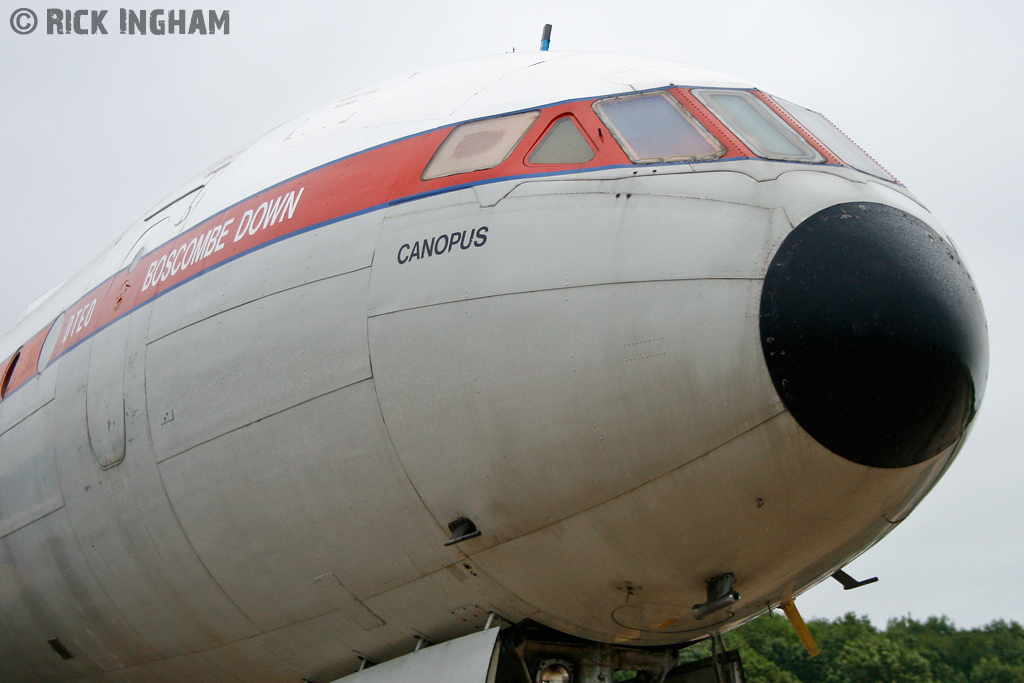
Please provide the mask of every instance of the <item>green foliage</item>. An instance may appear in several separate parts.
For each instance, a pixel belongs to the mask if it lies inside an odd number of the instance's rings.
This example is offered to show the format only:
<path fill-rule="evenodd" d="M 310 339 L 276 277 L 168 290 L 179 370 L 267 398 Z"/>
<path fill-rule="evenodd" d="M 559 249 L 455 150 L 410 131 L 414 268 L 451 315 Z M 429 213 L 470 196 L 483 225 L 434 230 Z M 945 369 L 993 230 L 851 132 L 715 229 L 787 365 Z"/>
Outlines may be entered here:
<path fill-rule="evenodd" d="M 945 617 L 931 617 L 922 622 L 906 617 L 890 621 L 885 630 L 879 630 L 865 617 L 850 613 L 833 621 L 811 620 L 808 626 L 821 651 L 818 657 L 809 657 L 786 618 L 777 613 L 774 618 L 764 616 L 725 635 L 726 647 L 740 649 L 748 683 L 1024 683 L 1024 628 L 1016 622 L 997 621 L 980 628 L 960 630 Z M 693 661 L 710 655 L 710 646 L 705 642 L 682 651 L 679 661 Z"/>
<path fill-rule="evenodd" d="M 741 655 L 746 676 L 747 683 L 800 683 L 796 676 L 788 671 L 784 670 L 776 664 L 754 650 L 748 650 Z"/>
<path fill-rule="evenodd" d="M 884 635 L 879 634 L 848 641 L 835 659 L 834 665 L 829 671 L 826 678 L 826 683 L 933 683 L 929 662 L 923 656 L 897 641 L 890 639 Z"/>
<path fill-rule="evenodd" d="M 1024 667 L 1011 665 L 992 657 L 984 657 L 973 668 L 970 675 L 970 683 L 1024 683 Z"/>

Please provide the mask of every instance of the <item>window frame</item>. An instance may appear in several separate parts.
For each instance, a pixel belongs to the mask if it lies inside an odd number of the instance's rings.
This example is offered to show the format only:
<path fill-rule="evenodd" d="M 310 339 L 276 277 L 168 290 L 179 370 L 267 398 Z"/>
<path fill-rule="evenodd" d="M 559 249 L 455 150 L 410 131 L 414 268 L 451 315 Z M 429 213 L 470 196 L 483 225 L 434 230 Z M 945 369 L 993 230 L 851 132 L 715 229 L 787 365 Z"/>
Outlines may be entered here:
<path fill-rule="evenodd" d="M 729 154 L 727 146 L 705 127 L 672 93 L 665 89 L 658 89 L 598 99 L 592 103 L 592 109 L 632 163 L 638 165 L 674 163 L 691 163 L 717 160 Z M 606 102 L 645 98 L 659 95 L 667 100 L 697 132 L 703 138 L 716 150 L 713 154 L 702 156 L 658 157 L 640 157 L 611 121 L 604 115 L 599 105 Z"/>
<path fill-rule="evenodd" d="M 820 144 L 834 155 L 838 163 L 876 178 L 899 184 L 899 180 L 886 169 L 855 141 L 826 116 L 821 113 L 788 100 L 773 96 L 768 96 L 773 103 L 790 116 Z M 840 144 L 846 143 L 846 149 L 838 149 L 804 120 L 802 114 L 808 114 L 818 119 L 814 122 L 824 124 L 826 133 L 834 133 Z M 843 153 L 848 150 L 853 151 L 853 161 Z"/>
<path fill-rule="evenodd" d="M 526 137 L 542 114 L 542 109 L 537 108 L 477 119 L 460 123 L 452 128 L 431 156 L 420 175 L 420 181 L 433 181 L 458 175 L 489 170 L 500 166 L 508 160 Z M 464 130 L 469 126 L 481 126 L 487 123 L 513 117 L 531 116 L 532 118 L 499 161 L 485 166 L 479 166 L 475 165 L 471 168 L 432 175 L 427 175 L 434 163 L 449 153 L 450 143 L 460 130 Z M 461 141 L 451 143 L 456 149 Z"/>
<path fill-rule="evenodd" d="M 36 370 L 37 374 L 41 374 L 50 364 L 55 352 L 60 343 L 60 333 L 62 332 L 66 318 L 66 311 L 62 311 L 59 315 L 50 325 L 43 339 L 36 365 Z"/>
<path fill-rule="evenodd" d="M 523 164 L 528 167 L 543 168 L 562 166 L 581 166 L 592 163 L 599 154 L 599 150 L 574 113 L 570 112 L 562 112 L 557 114 L 548 122 L 532 144 L 528 147 L 523 159 Z M 562 121 L 568 119 L 576 127 L 577 131 L 591 150 L 592 154 L 590 159 L 580 162 L 535 162 L 530 160 L 532 156 L 539 148 L 547 138 L 549 133 Z"/>
<path fill-rule="evenodd" d="M 3 400 L 9 394 L 13 378 L 24 347 L 21 347 L 6 361 L 3 373 L 0 377 L 0 400 Z"/>
<path fill-rule="evenodd" d="M 757 96 L 755 91 L 747 89 L 727 88 L 692 88 L 690 91 L 712 115 L 745 145 L 753 153 L 762 159 L 813 164 L 825 164 L 828 160 L 825 155 L 819 150 L 771 107 Z M 749 103 L 754 110 L 777 132 L 798 149 L 803 149 L 806 153 L 798 155 L 780 153 L 769 150 L 762 141 L 754 136 L 754 131 L 749 131 L 742 125 L 721 105 L 713 100 L 715 94 L 722 94 L 739 97 Z"/>

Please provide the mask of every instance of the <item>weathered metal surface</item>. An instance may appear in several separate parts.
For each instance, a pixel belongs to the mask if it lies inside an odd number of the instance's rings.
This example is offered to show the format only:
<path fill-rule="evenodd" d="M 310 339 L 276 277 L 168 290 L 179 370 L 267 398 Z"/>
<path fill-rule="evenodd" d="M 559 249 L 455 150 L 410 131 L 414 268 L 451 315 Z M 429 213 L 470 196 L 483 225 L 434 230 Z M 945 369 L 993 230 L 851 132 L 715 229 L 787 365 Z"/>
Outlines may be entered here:
<path fill-rule="evenodd" d="M 635 283 L 532 292 L 417 309 L 370 319 L 370 336 L 381 407 L 404 468 L 434 516 L 445 522 L 465 513 L 485 534 L 461 545 L 468 554 L 504 542 L 618 496 L 710 450 L 778 413 L 782 409 L 760 371 L 763 360 L 751 343 L 756 341 L 756 320 L 749 313 L 757 298 L 757 282 L 720 280 Z M 418 335 L 401 334 L 402 329 L 417 329 Z"/>
<path fill-rule="evenodd" d="M 771 257 L 793 226 L 825 207 L 844 202 L 882 202 L 935 226 L 934 218 L 904 189 L 848 169 L 733 158 L 712 164 L 612 167 L 540 177 L 512 177 L 418 197 L 419 168 L 412 175 L 410 195 L 269 240 L 134 308 L 139 292 L 126 294 L 126 316 L 66 352 L 0 402 L 0 679 L 14 681 L 328 680 L 357 670 L 361 657 L 383 662 L 412 652 L 418 637 L 438 643 L 479 631 L 492 611 L 509 623 L 530 619 L 584 638 L 649 645 L 686 641 L 741 623 L 831 574 L 903 519 L 943 472 L 963 440 L 926 462 L 889 471 L 854 464 L 818 445 L 787 413 L 767 371 L 757 329 L 761 289 Z M 342 100 L 286 125 L 188 184 L 168 202 L 185 230 L 288 178 L 378 144 L 467 119 L 560 101 L 675 83 L 739 87 L 742 82 L 704 70 L 612 56 L 569 56 L 535 65 L 536 56 L 515 55 L 422 73 Z M 41 304 L 0 343 L 0 358 L 7 358 L 61 315 L 133 258 L 137 245 L 173 234 L 140 219 L 114 246 Z M 732 572 L 741 601 L 697 623 L 690 608 L 706 598 L 706 579 Z M 470 517 L 482 534 L 446 548 L 450 521 Z M 394 159 L 359 188 L 390 187 L 406 159 Z M 345 189 L 321 186 L 318 207 L 331 217 Z M 424 648 L 406 661 L 430 660 L 456 645 Z M 74 657 L 64 661 L 46 642 L 56 637 Z M 388 671 L 375 666 L 354 683 Z"/>
<path fill-rule="evenodd" d="M 41 409 L 0 436 L 0 539 L 62 507 L 64 502 L 57 475 L 55 434 L 47 428 L 50 416 Z"/>
<path fill-rule="evenodd" d="M 125 401 L 124 368 L 131 319 L 123 319 L 105 329 L 93 340 L 92 351 L 89 361 L 89 377 L 86 389 L 86 414 L 90 444 L 96 464 L 103 470 L 118 465 L 125 458 Z"/>
<path fill-rule="evenodd" d="M 562 604 L 564 611 L 533 618 L 580 636 L 600 639 L 610 630 L 621 640 L 648 643 L 671 643 L 712 629 L 720 614 L 698 622 L 691 613 L 691 606 L 706 600 L 705 580 L 730 571 L 737 576 L 736 588 L 744 598 L 730 610 L 739 619 L 759 613 L 765 604 L 779 602 L 785 590 L 827 575 L 836 558 L 848 556 L 893 528 L 882 513 L 896 509 L 915 492 L 920 480 L 937 477 L 935 462 L 891 472 L 858 466 L 826 451 L 803 432 L 788 413 L 783 413 L 705 455 L 606 502 L 508 542 L 473 554 L 483 570 L 531 604 L 546 606 Z M 591 561 L 566 563 L 541 561 L 562 556 L 566 548 L 585 549 Z M 643 533 L 637 533 L 636 516 L 644 515 Z"/>
<path fill-rule="evenodd" d="M 150 343 L 146 353 L 146 388 L 152 438 L 158 460 L 166 459 L 215 437 L 308 400 L 370 377 L 364 318 L 366 290 L 369 273 L 363 270 L 288 289 L 224 311 Z M 161 415 L 172 409 L 174 420 L 165 422 Z"/>
<path fill-rule="evenodd" d="M 417 651 L 336 680 L 334 683 L 420 683 L 424 681 L 445 681 L 453 683 L 486 683 L 494 678 L 488 676 L 496 662 L 497 653 L 496 645 L 499 629 L 493 628 L 487 630 L 421 649 Z"/>

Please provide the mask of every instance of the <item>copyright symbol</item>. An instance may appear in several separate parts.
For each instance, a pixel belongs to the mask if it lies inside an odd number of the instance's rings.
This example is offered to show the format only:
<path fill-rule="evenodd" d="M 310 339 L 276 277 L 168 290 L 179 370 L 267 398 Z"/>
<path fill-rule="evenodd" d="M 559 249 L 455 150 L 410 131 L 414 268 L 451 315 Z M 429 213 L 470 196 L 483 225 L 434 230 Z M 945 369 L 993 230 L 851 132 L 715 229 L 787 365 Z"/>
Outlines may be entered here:
<path fill-rule="evenodd" d="M 11 28 L 17 33 L 23 35 L 29 34 L 36 29 L 38 22 L 37 15 L 30 9 L 26 8 L 22 8 L 14 11 L 11 16 L 10 21 Z"/>

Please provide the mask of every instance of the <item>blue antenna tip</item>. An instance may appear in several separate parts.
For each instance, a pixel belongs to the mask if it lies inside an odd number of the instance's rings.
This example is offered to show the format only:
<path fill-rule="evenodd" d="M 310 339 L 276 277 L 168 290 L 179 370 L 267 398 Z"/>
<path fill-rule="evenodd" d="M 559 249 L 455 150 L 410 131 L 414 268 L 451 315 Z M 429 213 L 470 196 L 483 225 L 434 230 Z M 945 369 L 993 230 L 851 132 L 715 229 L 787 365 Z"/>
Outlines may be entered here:
<path fill-rule="evenodd" d="M 540 50 L 543 51 L 548 51 L 550 43 L 550 38 L 552 26 L 551 24 L 545 24 L 543 29 Z"/>

